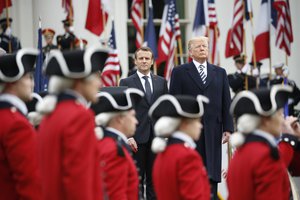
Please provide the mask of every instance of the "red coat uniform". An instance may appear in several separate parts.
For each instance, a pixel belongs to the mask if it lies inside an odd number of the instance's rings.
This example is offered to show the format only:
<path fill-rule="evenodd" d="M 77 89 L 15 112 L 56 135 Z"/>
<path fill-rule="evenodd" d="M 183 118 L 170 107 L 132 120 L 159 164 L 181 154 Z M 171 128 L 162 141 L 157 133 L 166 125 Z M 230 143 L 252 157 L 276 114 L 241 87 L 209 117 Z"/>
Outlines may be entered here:
<path fill-rule="evenodd" d="M 228 171 L 227 183 L 229 195 L 228 200 L 264 200 L 268 199 L 277 200 L 289 200 L 290 190 L 289 181 L 285 164 L 283 160 L 280 156 L 276 147 L 271 148 L 271 144 L 267 142 L 267 140 L 259 136 L 254 135 L 247 136 L 246 143 L 236 151 L 230 163 Z M 249 138 L 252 141 L 247 142 Z"/>
<path fill-rule="evenodd" d="M 184 141 L 174 138 L 170 138 L 167 147 L 164 152 L 158 154 L 154 163 L 153 174 L 153 179 L 154 187 L 158 200 L 181 200 L 185 199 L 192 200 L 210 200 L 210 188 L 209 184 L 206 170 L 204 166 L 201 158 L 195 150 L 184 143 Z"/>
<path fill-rule="evenodd" d="M 40 178 L 38 174 L 38 167 L 36 147 L 36 134 L 33 128 L 24 115 L 20 113 L 17 109 L 7 102 L 0 102 L 0 114 L 1 118 L 0 133 L 0 200 L 16 200 L 20 199 L 41 200 L 41 195 Z"/>
<path fill-rule="evenodd" d="M 63 99 L 57 103 L 56 108 L 52 113 L 46 116 L 41 123 L 39 129 L 39 156 L 42 175 L 43 193 L 43 200 L 88 200 L 103 199 L 101 184 L 100 171 L 99 167 L 97 145 L 97 141 L 94 132 L 94 117 L 92 112 L 86 108 L 71 96 L 66 95 L 61 97 Z"/>
<path fill-rule="evenodd" d="M 139 191 L 138 190 L 138 186 L 139 182 L 137 169 L 131 156 L 129 152 L 130 150 L 125 143 L 122 138 L 113 132 L 106 130 L 104 138 L 98 142 L 98 146 L 100 154 L 100 163 L 104 185 L 104 192 L 107 199 L 112 200 L 138 200 Z"/>

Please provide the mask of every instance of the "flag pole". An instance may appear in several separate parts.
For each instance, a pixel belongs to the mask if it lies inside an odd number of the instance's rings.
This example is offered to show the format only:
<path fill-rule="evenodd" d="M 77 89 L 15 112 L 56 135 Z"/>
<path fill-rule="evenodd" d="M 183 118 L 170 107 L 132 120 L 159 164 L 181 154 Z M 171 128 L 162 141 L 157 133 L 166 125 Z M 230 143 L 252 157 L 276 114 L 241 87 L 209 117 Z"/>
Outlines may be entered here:
<path fill-rule="evenodd" d="M 5 3 L 6 17 L 7 28 L 10 27 L 9 15 L 8 4 L 8 0 L 6 0 Z M 8 47 L 9 53 L 12 53 L 12 47 L 10 38 L 9 37 L 8 43 Z"/>
<path fill-rule="evenodd" d="M 72 25 L 73 27 L 73 9 L 72 0 L 70 0 L 70 7 L 69 12 L 70 10 L 69 15 L 69 20 L 68 18 L 71 27 Z M 71 44 L 70 49 L 72 50 L 74 47 L 74 42 L 76 41 L 72 41 Z"/>
<path fill-rule="evenodd" d="M 205 36 L 207 36 L 209 42 L 209 44 L 211 40 L 209 32 L 209 26 L 205 26 Z M 209 62 L 213 64 L 212 61 L 212 57 L 209 51 Z M 210 47 L 209 50 L 210 52 Z"/>
<path fill-rule="evenodd" d="M 178 38 L 177 42 L 178 41 L 179 48 L 180 60 L 180 64 L 183 64 L 184 63 L 183 58 L 183 53 L 182 42 L 181 38 L 182 37 Z"/>
<path fill-rule="evenodd" d="M 105 13 L 103 6 L 103 5 L 101 5 L 102 13 L 102 20 L 103 26 L 104 32 L 103 30 L 104 34 L 104 39 L 105 43 L 104 41 L 104 47 L 107 47 L 107 43 L 109 42 L 106 42 L 107 36 L 107 29 L 105 28 L 106 24 L 106 20 Z M 101 3 L 102 4 L 102 0 Z"/>
<path fill-rule="evenodd" d="M 270 82 L 272 78 L 272 58 L 271 47 L 272 47 L 271 43 L 271 39 L 269 39 L 270 50 L 269 55 L 270 58 L 268 59 L 270 60 L 269 63 L 269 75 L 268 77 L 269 81 L 267 85 L 268 88 L 270 83 Z M 269 24 L 269 38 L 271 38 L 271 31 L 272 29 L 271 30 L 272 26 L 271 28 L 272 24 L 270 22 Z"/>
<path fill-rule="evenodd" d="M 216 42 L 217 45 L 218 43 L 218 41 L 219 31 L 216 25 L 214 25 L 214 31 L 215 35 L 214 35 Z M 218 59 L 219 61 L 220 62 L 220 58 Z M 218 52 L 217 50 L 216 53 Z M 216 63 L 219 64 L 220 64 L 220 63 Z M 218 55 L 219 57 L 219 54 Z M 214 60 L 214 62 L 215 62 L 215 61 Z M 214 63 L 213 62 L 213 64 L 214 64 Z"/>
<path fill-rule="evenodd" d="M 247 56 L 246 51 L 246 36 L 245 32 L 246 34 L 244 23 L 243 25 L 243 52 L 245 56 L 244 57 L 244 63 L 246 63 Z M 246 71 L 245 76 L 244 84 L 245 86 L 245 90 L 248 90 L 249 86 L 248 88 L 248 75 Z M 243 21 L 245 21 L 245 16 L 246 10 L 245 1 L 243 1 L 244 14 L 243 15 Z M 250 70 L 251 75 L 252 74 L 252 70 Z"/>

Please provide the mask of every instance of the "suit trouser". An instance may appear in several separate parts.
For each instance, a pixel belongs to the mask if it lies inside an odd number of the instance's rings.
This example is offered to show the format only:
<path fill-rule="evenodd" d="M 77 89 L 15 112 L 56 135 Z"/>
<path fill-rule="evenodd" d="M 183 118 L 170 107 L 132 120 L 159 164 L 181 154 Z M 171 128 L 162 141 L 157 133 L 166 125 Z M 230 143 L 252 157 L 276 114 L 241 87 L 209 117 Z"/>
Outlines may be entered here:
<path fill-rule="evenodd" d="M 138 151 L 132 155 L 137 162 L 137 167 L 139 168 L 140 184 L 140 193 L 141 191 L 143 198 L 144 196 L 144 182 L 146 186 L 146 199 L 149 200 L 156 199 L 156 197 L 153 186 L 152 179 L 152 170 L 154 162 L 155 156 L 155 155 L 151 150 L 151 144 L 152 140 L 151 139 L 148 143 L 142 144 L 138 144 Z"/>

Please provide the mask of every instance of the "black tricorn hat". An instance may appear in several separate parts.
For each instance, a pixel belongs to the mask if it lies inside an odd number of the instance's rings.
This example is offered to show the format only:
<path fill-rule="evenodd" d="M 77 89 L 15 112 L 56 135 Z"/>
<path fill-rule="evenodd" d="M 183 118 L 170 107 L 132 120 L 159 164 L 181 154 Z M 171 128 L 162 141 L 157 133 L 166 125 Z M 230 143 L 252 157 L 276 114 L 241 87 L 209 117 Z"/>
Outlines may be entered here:
<path fill-rule="evenodd" d="M 264 64 L 260 62 L 256 62 L 256 66 L 259 67 L 260 67 Z M 254 66 L 254 62 L 250 62 L 249 65 Z"/>
<path fill-rule="evenodd" d="M 65 51 L 61 52 L 60 50 L 51 50 L 49 56 L 48 61 L 45 68 L 45 74 L 50 76 L 55 75 L 68 78 L 75 79 L 84 78 L 88 76 L 92 73 L 98 71 L 102 71 L 103 68 L 108 55 L 108 51 L 101 48 L 97 46 L 93 46 L 83 50 L 79 50 Z"/>
<path fill-rule="evenodd" d="M 7 25 L 7 18 L 3 18 L 1 19 L 0 20 L 0 25 L 2 26 L 3 25 Z M 13 21 L 12 18 L 8 18 L 9 23 L 11 23 Z"/>
<path fill-rule="evenodd" d="M 187 95 L 178 95 L 174 96 L 172 95 L 166 94 L 157 99 L 154 103 L 150 108 L 149 112 L 149 116 L 153 119 L 156 120 L 163 116 L 174 117 L 195 118 L 200 118 L 204 113 L 204 107 L 203 103 L 209 103 L 209 99 L 205 96 L 199 95 L 196 97 L 191 96 Z"/>
<path fill-rule="evenodd" d="M 25 73 L 33 71 L 34 69 L 36 58 L 39 52 L 37 49 L 29 48 L 25 48 L 20 50 L 13 54 L 5 54 L 0 56 L 0 82 L 14 82 L 20 79 Z"/>
<path fill-rule="evenodd" d="M 265 88 L 258 89 L 250 91 L 243 91 L 237 94 L 234 98 L 231 104 L 230 112 L 238 117 L 242 116 L 244 114 L 251 114 L 261 116 L 265 116 L 267 117 L 272 115 L 279 109 L 283 107 L 286 103 L 289 97 L 289 94 L 293 91 L 292 87 L 285 85 L 274 85 L 271 89 Z"/>
<path fill-rule="evenodd" d="M 72 24 L 70 23 L 74 21 L 71 19 L 65 19 L 61 21 L 63 22 L 62 23 L 66 26 L 70 26 Z"/>
<path fill-rule="evenodd" d="M 100 93 L 96 94 L 99 100 L 96 104 L 92 104 L 91 108 L 95 113 L 96 115 L 100 113 L 113 112 L 117 112 L 129 110 L 134 108 L 137 103 L 141 100 L 144 95 L 144 92 L 135 88 L 121 87 L 105 87 L 101 89 Z"/>
<path fill-rule="evenodd" d="M 233 57 L 233 58 L 235 62 L 244 62 L 245 61 L 245 57 L 247 57 L 243 54 L 240 54 Z"/>

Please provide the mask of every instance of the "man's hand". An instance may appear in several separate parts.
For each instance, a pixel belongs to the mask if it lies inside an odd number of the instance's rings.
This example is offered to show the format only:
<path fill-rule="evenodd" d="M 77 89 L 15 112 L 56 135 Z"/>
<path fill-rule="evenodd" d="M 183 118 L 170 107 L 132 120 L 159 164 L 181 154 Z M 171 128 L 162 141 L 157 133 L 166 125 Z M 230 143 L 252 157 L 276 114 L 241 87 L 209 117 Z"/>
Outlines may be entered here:
<path fill-rule="evenodd" d="M 222 143 L 223 144 L 228 142 L 231 134 L 229 133 L 231 132 L 223 132 Z"/>
<path fill-rule="evenodd" d="M 130 146 L 133 152 L 136 153 L 138 150 L 137 144 L 134 138 L 132 137 L 130 138 L 128 138 L 127 142 Z"/>
<path fill-rule="evenodd" d="M 282 133 L 285 133 L 294 135 L 298 137 L 300 137 L 300 125 L 298 120 L 299 119 L 293 116 L 287 116 L 285 120 L 282 127 Z"/>

